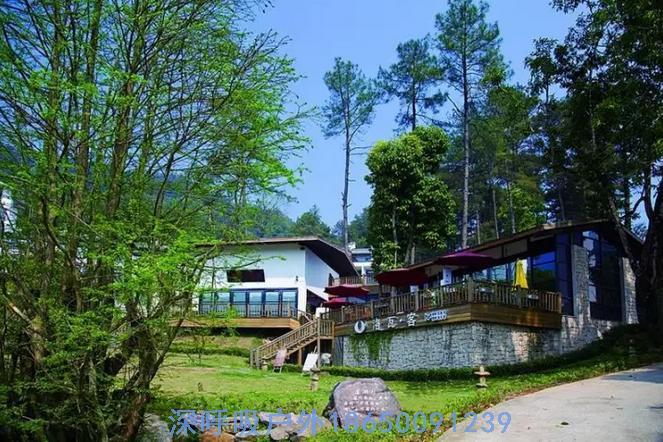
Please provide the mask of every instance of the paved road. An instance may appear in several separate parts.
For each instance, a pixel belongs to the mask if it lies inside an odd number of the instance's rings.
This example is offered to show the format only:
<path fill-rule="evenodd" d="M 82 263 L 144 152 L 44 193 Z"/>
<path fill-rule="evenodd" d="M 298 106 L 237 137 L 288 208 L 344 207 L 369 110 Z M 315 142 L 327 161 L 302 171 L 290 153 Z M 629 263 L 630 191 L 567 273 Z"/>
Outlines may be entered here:
<path fill-rule="evenodd" d="M 465 433 L 468 421 L 460 422 L 454 434 L 450 429 L 438 441 L 599 441 L 603 442 L 622 441 L 648 441 L 663 442 L 663 363 L 643 368 L 621 372 L 551 388 L 503 402 L 488 410 L 497 415 L 501 412 L 510 412 L 511 422 L 505 433 L 501 434 L 497 431 L 486 433 L 479 429 L 481 425 L 488 426 L 480 417 L 476 423 L 477 433 Z"/>

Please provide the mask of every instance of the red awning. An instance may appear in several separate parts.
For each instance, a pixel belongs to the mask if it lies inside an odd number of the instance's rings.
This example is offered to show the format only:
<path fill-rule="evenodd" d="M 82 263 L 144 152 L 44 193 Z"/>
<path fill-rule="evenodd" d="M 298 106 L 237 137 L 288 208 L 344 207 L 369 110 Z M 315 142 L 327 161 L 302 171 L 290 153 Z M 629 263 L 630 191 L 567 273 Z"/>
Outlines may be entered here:
<path fill-rule="evenodd" d="M 338 296 L 350 297 L 355 296 L 364 296 L 370 293 L 366 288 L 361 285 L 353 284 L 341 284 L 341 285 L 326 287 L 325 292 L 331 295 Z"/>
<path fill-rule="evenodd" d="M 410 285 L 417 285 L 425 283 L 428 279 L 428 277 L 423 268 L 415 268 L 411 269 L 405 268 L 401 268 L 379 273 L 376 277 L 379 283 L 399 287 Z"/>
<path fill-rule="evenodd" d="M 480 267 L 492 264 L 496 260 L 492 257 L 487 255 L 466 251 L 465 252 L 461 251 L 461 252 L 452 253 L 438 258 L 434 261 L 437 264 L 450 266 L 471 267 Z"/>

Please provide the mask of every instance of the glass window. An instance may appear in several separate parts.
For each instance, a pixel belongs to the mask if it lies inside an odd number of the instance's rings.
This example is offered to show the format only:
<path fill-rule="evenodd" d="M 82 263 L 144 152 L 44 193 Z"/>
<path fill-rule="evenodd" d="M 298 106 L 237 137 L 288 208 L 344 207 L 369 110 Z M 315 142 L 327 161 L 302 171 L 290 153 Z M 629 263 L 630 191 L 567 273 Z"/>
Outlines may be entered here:
<path fill-rule="evenodd" d="M 279 292 L 277 291 L 266 291 L 265 294 L 265 303 L 271 303 L 275 304 L 279 302 Z"/>
<path fill-rule="evenodd" d="M 233 291 L 232 294 L 232 301 L 233 305 L 241 305 L 246 304 L 247 300 L 247 293 L 244 291 Z"/>
<path fill-rule="evenodd" d="M 540 263 L 532 266 L 530 272 L 530 287 L 534 289 L 550 291 L 556 291 L 555 270 L 555 264 L 553 260 L 552 262 Z"/>
<path fill-rule="evenodd" d="M 233 270 L 228 270 L 226 273 L 228 282 L 234 283 L 247 282 L 265 282 L 264 270 L 260 269 L 235 269 Z"/>
<path fill-rule="evenodd" d="M 352 255 L 352 258 L 354 262 L 363 263 L 372 261 L 372 255 L 369 253 L 358 253 Z"/>
<path fill-rule="evenodd" d="M 282 301 L 285 303 L 295 303 L 297 300 L 297 292 L 293 290 L 289 290 L 287 291 L 283 291 L 282 296 Z"/>
<path fill-rule="evenodd" d="M 261 291 L 252 291 L 250 292 L 249 293 L 249 304 L 255 305 L 256 304 L 262 304 L 262 298 L 263 292 Z"/>
<path fill-rule="evenodd" d="M 537 266 L 539 264 L 554 262 L 555 258 L 555 251 L 551 251 L 532 257 L 532 262 L 533 266 Z"/>
<path fill-rule="evenodd" d="M 611 242 L 595 231 L 585 231 L 583 235 L 583 247 L 587 250 L 589 279 L 589 296 L 591 317 L 598 319 L 611 320 L 620 320 L 622 309 L 621 305 L 620 264 L 620 256 L 618 248 Z"/>

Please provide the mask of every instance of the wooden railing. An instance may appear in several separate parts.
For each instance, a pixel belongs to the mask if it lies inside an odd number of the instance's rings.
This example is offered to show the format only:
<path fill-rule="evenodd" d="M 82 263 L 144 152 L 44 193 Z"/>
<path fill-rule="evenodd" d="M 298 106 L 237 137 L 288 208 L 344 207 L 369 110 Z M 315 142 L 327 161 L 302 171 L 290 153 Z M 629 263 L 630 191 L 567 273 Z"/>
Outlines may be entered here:
<path fill-rule="evenodd" d="M 263 359 L 267 360 L 273 358 L 279 349 L 285 349 L 288 355 L 319 337 L 333 337 L 334 325 L 333 321 L 324 319 L 316 318 L 315 320 L 306 323 L 298 328 L 279 337 L 261 346 L 251 350 L 250 357 L 250 365 L 257 368 L 259 367 Z"/>
<path fill-rule="evenodd" d="M 378 283 L 374 276 L 343 276 L 336 278 L 329 278 L 329 286 L 348 285 L 361 285 L 366 286 L 373 285 L 377 285 Z"/>
<path fill-rule="evenodd" d="M 298 319 L 301 314 L 298 310 L 296 303 L 292 302 L 276 303 L 248 304 L 230 305 L 226 303 L 200 302 L 197 313 L 201 315 L 212 314 L 218 312 L 223 312 L 232 309 L 236 312 L 237 317 L 244 318 L 289 318 Z"/>
<path fill-rule="evenodd" d="M 430 310 L 464 304 L 479 303 L 511 306 L 549 312 L 561 313 L 561 293 L 522 288 L 503 283 L 468 280 L 432 289 L 421 290 L 417 292 L 390 296 L 383 299 L 361 304 L 347 306 L 324 313 L 322 317 L 330 320 L 337 324 L 391 316 L 405 313 Z"/>

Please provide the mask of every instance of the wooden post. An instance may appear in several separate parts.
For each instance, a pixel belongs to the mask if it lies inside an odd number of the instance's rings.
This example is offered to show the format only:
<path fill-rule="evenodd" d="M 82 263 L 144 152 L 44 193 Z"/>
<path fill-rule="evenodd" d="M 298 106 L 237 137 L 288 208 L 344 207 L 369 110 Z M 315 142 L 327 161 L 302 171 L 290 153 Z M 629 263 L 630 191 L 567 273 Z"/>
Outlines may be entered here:
<path fill-rule="evenodd" d="M 344 323 L 345 321 L 345 306 L 341 306 L 340 312 L 341 314 L 341 321 L 339 322 Z"/>
<path fill-rule="evenodd" d="M 302 349 L 301 347 L 298 351 L 297 356 L 297 365 L 301 366 L 303 364 L 302 359 Z"/>
<path fill-rule="evenodd" d="M 321 346 L 321 324 L 320 320 L 318 320 L 318 324 L 317 329 L 318 327 L 317 340 L 317 355 L 318 353 L 317 362 L 317 367 L 321 367 L 321 353 L 322 355 Z M 317 385 L 316 388 L 317 390 Z"/>
<path fill-rule="evenodd" d="M 467 281 L 467 300 L 470 304 L 471 303 L 473 302 L 474 288 L 474 282 L 473 280 L 470 276 Z"/>

